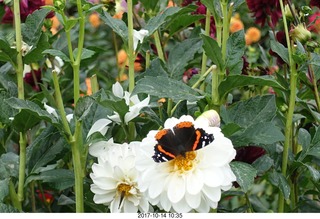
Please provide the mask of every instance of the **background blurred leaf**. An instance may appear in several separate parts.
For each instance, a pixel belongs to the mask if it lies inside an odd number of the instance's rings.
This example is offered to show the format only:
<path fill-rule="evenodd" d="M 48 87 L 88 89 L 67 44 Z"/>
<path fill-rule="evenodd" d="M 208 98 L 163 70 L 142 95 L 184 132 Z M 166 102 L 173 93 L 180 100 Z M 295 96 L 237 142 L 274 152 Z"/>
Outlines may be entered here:
<path fill-rule="evenodd" d="M 249 190 L 252 185 L 254 181 L 254 179 L 257 175 L 257 171 L 249 164 L 241 162 L 235 161 L 234 161 L 230 163 L 230 165 L 232 170 L 236 176 L 237 180 L 237 182 L 240 186 L 243 191 L 246 192 Z"/>

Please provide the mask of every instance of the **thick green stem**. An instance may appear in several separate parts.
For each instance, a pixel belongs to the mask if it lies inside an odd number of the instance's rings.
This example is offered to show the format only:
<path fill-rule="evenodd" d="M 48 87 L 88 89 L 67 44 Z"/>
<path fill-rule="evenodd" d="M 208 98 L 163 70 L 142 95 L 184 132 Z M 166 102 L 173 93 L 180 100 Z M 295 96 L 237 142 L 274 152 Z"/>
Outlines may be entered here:
<path fill-rule="evenodd" d="M 213 68 L 212 71 L 212 94 L 211 92 L 212 98 L 212 108 L 218 112 L 219 114 L 220 110 L 220 100 L 218 88 L 219 88 L 219 75 L 220 69 Z"/>
<path fill-rule="evenodd" d="M 297 76 L 296 65 L 292 57 L 292 51 L 291 42 L 289 36 L 287 21 L 285 16 L 283 16 L 284 28 L 285 30 L 286 39 L 288 47 L 288 51 L 290 70 L 290 91 L 289 104 L 288 111 L 286 116 L 285 133 L 285 139 L 283 151 L 282 164 L 282 173 L 285 178 L 287 177 L 287 173 L 288 157 L 291 140 L 292 135 L 293 123 L 293 117 L 295 106 L 296 92 Z M 279 196 L 278 211 L 280 212 L 284 212 L 284 198 L 282 194 L 280 192 Z M 280 5 L 282 13 L 284 15 L 284 9 L 283 0 L 280 0 Z"/>
<path fill-rule="evenodd" d="M 133 4 L 132 0 L 127 0 L 127 6 L 128 24 L 128 51 L 129 69 L 129 91 L 130 93 L 133 91 L 135 84 L 134 64 L 135 59 L 133 37 Z"/>
<path fill-rule="evenodd" d="M 206 13 L 205 30 L 205 35 L 209 36 L 210 34 L 210 26 L 211 14 L 209 10 L 207 10 Z M 203 75 L 206 71 L 207 60 L 207 56 L 204 51 L 202 55 L 201 73 L 200 75 Z M 203 83 L 200 88 L 203 92 L 205 90 L 205 86 Z"/>
<path fill-rule="evenodd" d="M 18 90 L 18 98 L 24 100 L 24 91 L 23 70 L 22 49 L 22 37 L 21 30 L 20 9 L 20 1 L 18 0 L 14 0 L 14 17 L 15 27 L 16 41 L 17 59 L 16 72 L 17 76 Z M 20 150 L 19 173 L 18 194 L 17 196 L 19 201 L 22 202 L 24 199 L 24 185 L 25 177 L 26 155 L 26 150 L 27 138 L 25 133 L 20 132 L 20 138 L 19 142 L 20 146 Z"/>
<path fill-rule="evenodd" d="M 221 45 L 222 53 L 222 58 L 224 62 L 226 59 L 226 53 L 227 41 L 229 37 L 229 27 L 230 25 L 228 13 L 227 1 L 222 1 L 221 6 L 222 6 L 223 20 L 223 24 L 222 41 L 222 47 Z"/>

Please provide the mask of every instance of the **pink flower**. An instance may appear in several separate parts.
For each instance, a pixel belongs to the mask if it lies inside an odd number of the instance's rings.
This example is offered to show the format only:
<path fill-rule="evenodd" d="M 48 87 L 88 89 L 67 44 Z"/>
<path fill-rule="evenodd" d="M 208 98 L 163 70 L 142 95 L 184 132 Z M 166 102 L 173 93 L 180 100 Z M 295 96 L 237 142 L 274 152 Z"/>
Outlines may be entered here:
<path fill-rule="evenodd" d="M 45 0 L 21 0 L 20 3 L 20 13 L 21 21 L 24 22 L 29 14 L 31 14 L 36 10 L 40 9 L 40 7 L 45 5 Z M 1 21 L 1 23 L 13 23 L 13 19 L 14 17 L 13 13 L 10 8 L 11 7 L 6 6 L 4 7 L 5 11 L 4 15 Z M 47 16 L 48 18 L 53 17 L 53 15 L 55 14 L 51 13 Z M 0 1 L 0 2 L 4 2 L 2 1 Z"/>

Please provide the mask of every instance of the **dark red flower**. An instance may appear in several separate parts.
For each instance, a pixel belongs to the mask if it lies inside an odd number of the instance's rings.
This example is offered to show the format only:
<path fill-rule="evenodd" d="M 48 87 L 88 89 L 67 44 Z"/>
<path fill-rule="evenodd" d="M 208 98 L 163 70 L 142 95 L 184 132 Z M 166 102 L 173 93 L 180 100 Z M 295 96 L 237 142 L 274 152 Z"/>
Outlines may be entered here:
<path fill-rule="evenodd" d="M 195 68 L 192 68 L 188 69 L 188 70 L 184 72 L 183 77 L 184 78 L 182 78 L 185 83 L 186 83 L 190 80 L 192 76 L 199 73 L 199 69 Z"/>
<path fill-rule="evenodd" d="M 280 7 L 279 0 L 246 0 L 248 7 L 251 12 L 253 12 L 253 17 L 255 17 L 255 21 L 256 23 L 261 25 L 263 27 L 267 20 L 267 22 L 270 27 L 273 28 L 275 27 L 278 21 L 282 16 Z"/>
<path fill-rule="evenodd" d="M 37 70 L 32 70 L 32 72 L 29 72 L 24 75 L 24 81 L 31 86 L 32 86 L 33 90 L 38 91 L 40 91 L 40 87 L 38 85 L 39 82 L 41 82 L 41 70 L 39 69 Z"/>
<path fill-rule="evenodd" d="M 315 12 L 313 15 L 310 16 L 308 20 L 309 20 L 309 23 L 308 30 L 315 33 L 320 33 L 320 11 Z"/>
<path fill-rule="evenodd" d="M 29 14 L 31 14 L 36 10 L 40 9 L 40 7 L 45 5 L 45 0 L 21 0 L 20 3 L 20 13 L 21 21 L 24 22 Z M 3 17 L 1 21 L 1 23 L 13 23 L 13 17 L 14 19 L 13 13 L 10 8 L 11 7 L 5 6 L 5 12 Z M 53 12 L 48 14 L 47 18 L 50 18 L 54 16 Z"/>
<path fill-rule="evenodd" d="M 257 159 L 265 154 L 266 152 L 263 148 L 255 146 L 244 146 L 246 147 L 241 147 L 236 149 L 236 156 L 234 160 L 237 161 L 245 162 L 246 163 L 251 164 Z"/>
<path fill-rule="evenodd" d="M 310 3 L 311 8 L 312 7 L 316 7 L 320 8 L 320 0 L 311 0 Z"/>
<path fill-rule="evenodd" d="M 46 202 L 47 204 L 51 204 L 54 200 L 53 192 L 48 190 L 44 190 L 43 193 L 43 194 L 42 196 L 42 192 L 40 190 L 36 190 L 36 192 L 38 196 L 38 197 L 42 202 Z M 43 196 L 44 195 L 44 198 Z"/>

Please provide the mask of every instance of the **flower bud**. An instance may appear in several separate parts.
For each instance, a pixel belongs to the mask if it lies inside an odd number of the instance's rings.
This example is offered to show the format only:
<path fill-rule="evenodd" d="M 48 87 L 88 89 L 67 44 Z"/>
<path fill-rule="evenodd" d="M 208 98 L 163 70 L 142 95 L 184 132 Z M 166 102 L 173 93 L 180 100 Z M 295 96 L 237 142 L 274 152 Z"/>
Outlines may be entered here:
<path fill-rule="evenodd" d="M 295 28 L 290 31 L 290 36 L 291 36 L 293 40 L 297 40 L 301 42 L 305 42 L 309 40 L 311 37 L 311 32 L 305 28 L 303 24 L 300 24 L 295 27 Z"/>
<path fill-rule="evenodd" d="M 203 123 L 201 122 L 208 123 L 209 126 L 214 127 L 219 127 L 220 125 L 220 117 L 218 113 L 214 110 L 208 110 L 201 114 L 196 120 L 197 123 Z"/>
<path fill-rule="evenodd" d="M 294 17 L 292 13 L 288 4 L 286 4 L 284 10 L 284 14 L 288 20 L 292 20 L 290 21 L 294 20 Z M 291 5 L 291 6 L 293 10 L 294 12 L 295 10 L 295 9 L 294 5 Z"/>
<path fill-rule="evenodd" d="M 59 10 L 64 10 L 64 9 L 66 5 L 66 0 L 54 0 L 54 7 Z"/>

